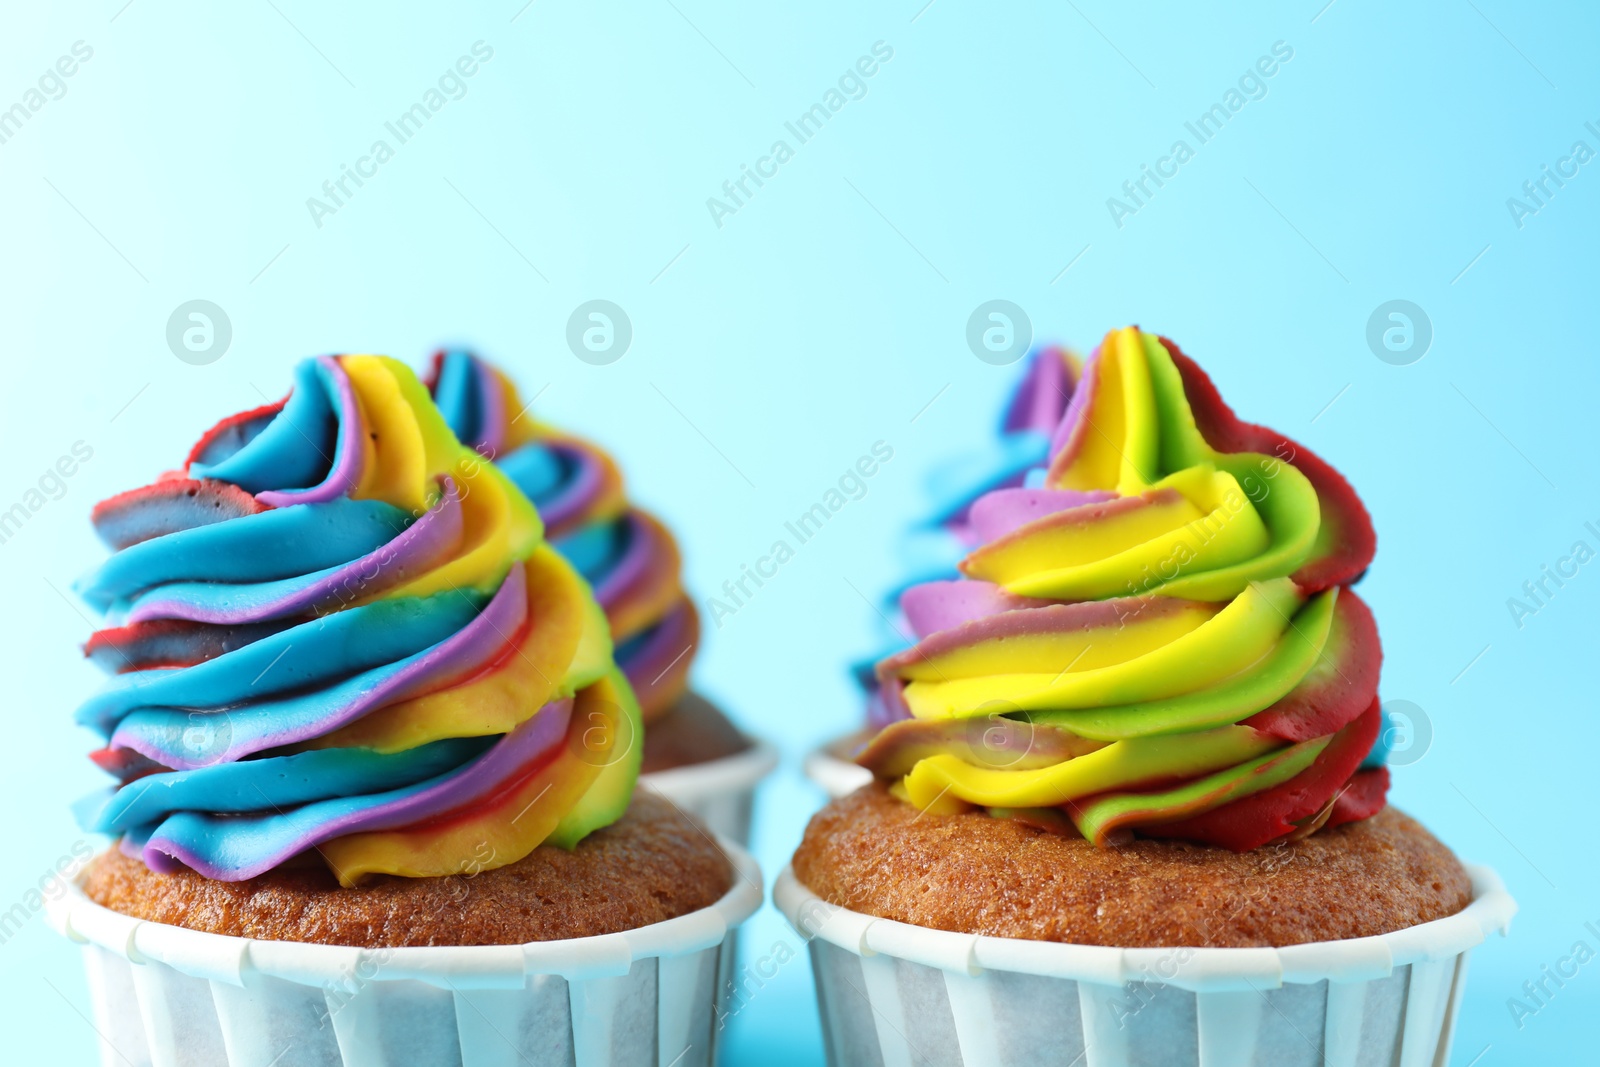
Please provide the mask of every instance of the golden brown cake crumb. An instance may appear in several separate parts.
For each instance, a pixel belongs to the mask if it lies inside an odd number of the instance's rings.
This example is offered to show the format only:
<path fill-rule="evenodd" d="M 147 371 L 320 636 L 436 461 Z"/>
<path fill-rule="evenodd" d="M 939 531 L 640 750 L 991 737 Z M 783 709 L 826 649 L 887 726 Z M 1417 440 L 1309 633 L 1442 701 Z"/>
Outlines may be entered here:
<path fill-rule="evenodd" d="M 750 743 L 718 708 L 697 694 L 688 692 L 661 715 L 646 724 L 642 772 L 648 773 L 701 763 L 734 755 L 749 748 Z"/>
<path fill-rule="evenodd" d="M 734 872 L 727 858 L 701 827 L 659 795 L 640 789 L 622 820 L 589 836 L 571 852 L 545 845 L 516 863 L 471 875 L 416 879 L 381 876 L 356 889 L 343 889 L 321 863 L 274 871 L 237 884 L 210 880 L 190 871 L 160 876 L 114 848 L 91 862 L 83 883 L 87 896 L 104 907 L 138 918 L 226 935 L 364 947 L 511 944 L 597 935 L 632 929 L 673 918 L 713 904 L 731 888 Z"/>
<path fill-rule="evenodd" d="M 793 861 L 795 876 L 818 896 L 850 910 L 937 929 L 1007 937 L 1123 947 L 1271 947 L 1383 934 L 1454 914 L 1471 901 L 1470 880 L 1455 856 L 1416 821 L 1391 807 L 1364 821 L 1320 832 L 1298 842 L 1241 853 L 1181 842 L 1141 839 L 1120 848 L 1097 849 L 1084 839 L 1047 832 L 978 812 L 947 816 L 921 813 L 875 783 L 835 801 L 813 817 Z"/>

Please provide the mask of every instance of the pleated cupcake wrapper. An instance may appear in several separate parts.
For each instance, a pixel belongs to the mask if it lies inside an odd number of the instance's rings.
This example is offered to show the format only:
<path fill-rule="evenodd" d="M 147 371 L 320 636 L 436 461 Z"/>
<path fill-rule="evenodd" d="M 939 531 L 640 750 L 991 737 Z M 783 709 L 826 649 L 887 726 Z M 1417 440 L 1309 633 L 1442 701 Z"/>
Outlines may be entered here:
<path fill-rule="evenodd" d="M 872 781 L 872 773 L 856 763 L 839 758 L 825 747 L 813 751 L 804 758 L 803 769 L 806 777 L 822 789 L 830 799 L 836 799 L 847 795 Z"/>
<path fill-rule="evenodd" d="M 773 890 L 777 907 L 809 942 L 829 1063 L 841 1067 L 978 1067 L 1034 1067 L 1039 1064 L 1113 1067 L 1445 1067 L 1466 974 L 1468 952 L 1493 931 L 1505 932 L 1517 907 L 1492 869 L 1468 866 L 1475 899 L 1456 915 L 1387 935 L 1282 948 L 1123 949 L 957 934 L 881 919 L 826 904 L 785 869 Z"/>
<path fill-rule="evenodd" d="M 760 868 L 744 850 L 722 841 L 737 873 L 730 891 L 714 905 L 662 923 L 602 936 L 508 946 L 367 949 L 230 937 L 137 920 L 95 905 L 76 887 L 49 907 L 51 925 L 83 947 L 104 1067 L 591 1067 L 712 1065 L 737 927 L 761 905 Z"/>
<path fill-rule="evenodd" d="M 758 785 L 778 764 L 778 751 L 765 741 L 755 740 L 748 749 L 729 756 L 642 775 L 639 783 L 660 793 L 682 810 L 698 818 L 716 833 L 742 845 L 749 844 L 754 793 Z"/>

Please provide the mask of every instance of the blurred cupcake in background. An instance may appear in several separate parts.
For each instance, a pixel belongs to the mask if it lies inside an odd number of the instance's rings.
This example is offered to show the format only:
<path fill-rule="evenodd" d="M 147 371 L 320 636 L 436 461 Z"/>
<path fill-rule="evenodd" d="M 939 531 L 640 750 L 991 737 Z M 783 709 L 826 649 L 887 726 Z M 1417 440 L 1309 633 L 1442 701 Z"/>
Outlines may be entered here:
<path fill-rule="evenodd" d="M 901 593 L 918 584 L 957 577 L 960 560 L 982 541 L 970 523 L 973 503 L 992 491 L 1026 486 L 1031 472 L 1041 477 L 1050 452 L 1051 438 L 1067 410 L 1082 372 L 1082 359 L 1062 346 L 1047 346 L 1034 349 L 1004 409 L 996 434 L 976 447 L 937 466 L 929 476 L 927 491 L 932 501 L 931 516 L 908 528 L 896 550 L 903 567 L 900 578 L 884 597 L 882 645 L 877 653 L 852 665 L 852 674 L 864 693 L 867 718 L 861 729 L 829 742 L 806 757 L 805 774 L 831 797 L 844 796 L 871 780 L 871 774 L 853 758 L 871 737 L 890 721 L 880 697 L 875 667 L 879 660 L 912 644 L 911 630 L 900 610 Z"/>
<path fill-rule="evenodd" d="M 1030 471 L 1043 468 L 1048 459 L 1051 437 L 1068 407 L 1081 371 L 1081 360 L 1066 348 L 1051 345 L 1032 352 L 1005 408 L 997 434 L 977 448 L 936 467 L 928 479 L 928 491 L 933 500 L 933 516 L 912 530 L 906 541 L 906 576 L 889 596 L 897 604 L 899 594 L 916 583 L 955 576 L 960 561 L 981 539 L 971 525 L 971 506 L 989 491 L 1023 486 Z"/>
<path fill-rule="evenodd" d="M 537 420 L 506 373 L 464 350 L 436 353 L 427 381 L 438 407 L 460 440 L 490 460 L 536 504 L 551 543 L 592 585 L 611 627 L 617 662 L 637 695 L 646 729 L 641 781 L 708 823 L 716 831 L 743 844 L 748 841 L 754 789 L 778 762 L 775 749 L 742 733 L 722 711 L 691 689 L 689 675 L 700 637 L 699 615 L 682 582 L 682 561 L 676 539 L 658 519 L 628 501 L 621 472 L 609 454 L 591 442 Z"/>

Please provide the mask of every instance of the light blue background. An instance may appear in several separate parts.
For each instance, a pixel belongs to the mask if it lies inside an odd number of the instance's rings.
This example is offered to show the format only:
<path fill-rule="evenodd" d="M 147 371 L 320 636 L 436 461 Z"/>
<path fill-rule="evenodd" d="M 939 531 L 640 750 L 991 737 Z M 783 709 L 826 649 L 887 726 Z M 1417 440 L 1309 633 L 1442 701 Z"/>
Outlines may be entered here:
<path fill-rule="evenodd" d="M 1593 1056 L 1600 962 L 1591 963 L 1518 1031 L 1505 1003 L 1600 922 L 1594 838 L 1596 728 L 1593 688 L 1600 564 L 1590 564 L 1519 629 L 1505 602 L 1600 524 L 1592 337 L 1600 163 L 1591 163 L 1520 229 L 1505 202 L 1600 122 L 1594 7 L 1484 0 L 1395 7 L 1366 0 L 1231 4 L 1218 11 L 1089 1 L 1015 13 L 957 0 L 887 4 L 538 3 L 336 11 L 300 0 L 211 5 L 110 0 L 92 5 L 12 5 L 0 18 L 0 108 L 12 104 L 79 39 L 94 55 L 0 151 L 6 386 L 0 390 L 0 510 L 81 439 L 95 455 L 0 551 L 6 587 L 7 768 L 0 910 L 10 906 L 78 839 L 65 804 L 98 782 L 69 712 L 96 681 L 76 652 L 90 625 L 58 591 L 102 554 L 85 522 L 91 503 L 175 465 L 214 418 L 282 394 L 291 360 L 325 351 L 381 351 L 419 362 L 438 343 L 467 342 L 510 366 L 542 416 L 602 439 L 622 461 L 634 494 L 680 531 L 691 587 L 706 596 L 752 561 L 875 440 L 890 442 L 895 459 L 738 614 L 706 632 L 697 681 L 785 751 L 784 769 L 762 795 L 757 850 L 770 875 L 783 865 L 819 797 L 797 777 L 800 755 L 859 716 L 844 665 L 880 639 L 867 603 L 895 578 L 898 531 L 928 507 L 923 481 L 935 462 L 985 441 L 1016 371 L 979 362 L 962 339 L 971 309 L 996 296 L 1027 308 L 1039 336 L 1091 347 L 1106 329 L 1134 321 L 1172 336 L 1209 369 L 1234 407 L 1313 446 L 1351 477 L 1376 518 L 1381 550 L 1363 587 L 1385 637 L 1384 694 L 1425 708 L 1435 736 L 1425 759 L 1396 771 L 1393 797 L 1468 858 L 1498 867 L 1523 906 L 1512 936 L 1477 951 L 1454 1064 L 1570 1063 Z M 7 1060 L 88 1064 L 93 1042 L 78 959 L 37 918 L 0 949 Z M 479 39 L 495 56 L 345 207 L 316 227 L 304 204 Z M 1280 39 L 1295 56 L 1138 214 L 1115 226 L 1105 203 Z M 733 1022 L 730 1063 L 815 1063 L 821 1053 L 804 957 L 786 966 Z M 704 204 L 881 39 L 894 59 L 720 229 Z M 627 309 L 636 338 L 621 362 L 600 368 L 575 360 L 562 341 L 571 309 L 598 296 Z M 1369 313 L 1394 297 L 1419 303 L 1436 331 L 1426 358 L 1403 368 L 1378 361 L 1363 340 Z M 180 363 L 163 340 L 171 310 L 194 297 L 216 301 L 232 319 L 232 348 L 209 367 Z M 769 908 L 747 931 L 750 958 L 791 936 Z"/>

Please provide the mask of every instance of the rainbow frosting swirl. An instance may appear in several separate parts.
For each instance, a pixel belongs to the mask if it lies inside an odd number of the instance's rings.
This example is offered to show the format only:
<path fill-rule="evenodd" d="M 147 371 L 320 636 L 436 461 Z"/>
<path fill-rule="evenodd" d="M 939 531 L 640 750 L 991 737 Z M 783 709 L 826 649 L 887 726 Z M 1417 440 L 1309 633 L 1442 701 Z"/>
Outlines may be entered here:
<path fill-rule="evenodd" d="M 187 866 L 212 879 L 236 881 L 318 855 L 345 886 L 378 873 L 417 877 L 470 873 L 514 862 L 546 841 L 567 847 L 619 817 L 629 801 L 640 758 L 638 705 L 614 660 L 606 621 L 583 579 L 544 538 L 540 516 L 505 476 L 457 440 L 410 369 L 385 357 L 348 355 L 303 361 L 286 400 L 225 419 L 197 442 L 182 470 L 97 505 L 92 521 L 114 554 L 78 584 L 80 594 L 112 623 L 92 636 L 85 651 L 113 676 L 76 714 L 106 741 L 92 757 L 119 782 L 78 805 L 84 828 L 120 836 L 122 849 L 160 872 Z"/>
<path fill-rule="evenodd" d="M 550 543 L 590 582 L 610 624 L 618 663 L 633 687 L 646 722 L 669 710 L 687 689 L 689 669 L 699 637 L 699 616 L 681 581 L 681 556 L 674 537 L 655 517 L 627 502 L 621 473 L 609 455 L 592 443 L 549 427 L 529 417 L 514 384 L 499 369 L 465 352 L 453 351 L 436 354 L 429 383 L 439 410 L 459 438 L 496 464 L 534 503 L 547 524 Z"/>
<path fill-rule="evenodd" d="M 1048 467 L 1024 484 L 986 492 L 966 512 L 975 545 L 960 563 L 962 578 L 925 582 L 904 592 L 900 608 L 918 640 L 876 667 L 886 725 L 857 759 L 918 808 L 940 813 L 980 808 L 1056 829 L 1073 829 L 1102 846 L 1138 834 L 1191 840 L 1244 850 L 1371 815 L 1383 806 L 1389 776 L 1378 760 L 1380 646 L 1371 613 L 1348 586 L 1364 572 L 1376 545 L 1369 516 L 1348 484 L 1334 469 L 1283 435 L 1236 419 L 1200 368 L 1166 340 L 1129 328 L 1109 333 L 1091 360 L 1052 439 Z"/>

